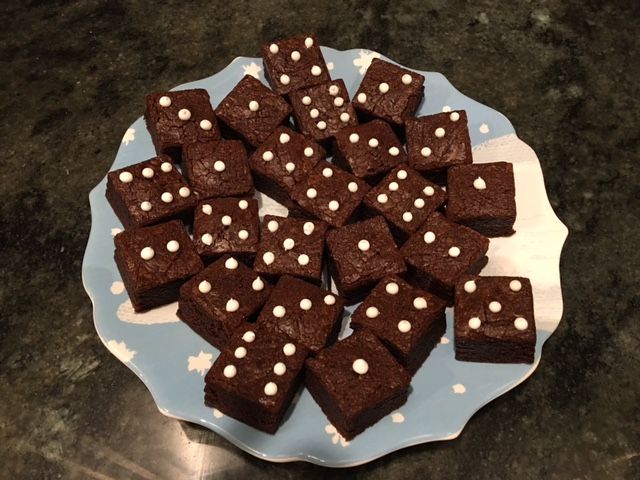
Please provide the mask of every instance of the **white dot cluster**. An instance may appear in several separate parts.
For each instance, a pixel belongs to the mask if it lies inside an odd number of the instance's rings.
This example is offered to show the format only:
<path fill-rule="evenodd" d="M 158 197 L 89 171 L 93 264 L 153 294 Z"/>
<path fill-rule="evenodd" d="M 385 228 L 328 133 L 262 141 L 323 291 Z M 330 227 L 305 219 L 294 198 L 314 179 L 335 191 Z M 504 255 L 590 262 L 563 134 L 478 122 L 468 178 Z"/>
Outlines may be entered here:
<path fill-rule="evenodd" d="M 332 103 L 335 108 L 334 110 L 319 109 L 313 106 L 313 99 L 308 95 L 303 96 L 301 100 L 302 105 L 310 108 L 307 112 L 310 118 L 315 121 L 315 126 L 318 130 L 323 131 L 327 129 L 329 121 L 335 117 L 343 124 L 349 123 L 352 119 L 351 114 L 347 111 L 349 106 L 348 100 L 341 96 L 341 90 L 339 86 L 335 84 L 331 84 L 327 90 L 329 95 L 333 98 Z M 316 66 L 312 68 L 312 74 L 321 75 L 321 68 Z M 323 119 L 321 113 L 321 111 L 325 116 Z M 315 74 L 313 68 L 317 68 Z"/>
<path fill-rule="evenodd" d="M 191 111 L 187 108 L 180 108 L 177 115 L 179 119 L 185 122 L 191 120 L 193 115 Z M 173 101 L 169 95 L 164 95 L 159 98 L 158 103 L 161 108 L 166 108 L 170 107 L 173 103 Z M 208 119 L 201 119 L 196 121 L 202 130 L 209 131 L 213 128 L 213 123 Z"/>

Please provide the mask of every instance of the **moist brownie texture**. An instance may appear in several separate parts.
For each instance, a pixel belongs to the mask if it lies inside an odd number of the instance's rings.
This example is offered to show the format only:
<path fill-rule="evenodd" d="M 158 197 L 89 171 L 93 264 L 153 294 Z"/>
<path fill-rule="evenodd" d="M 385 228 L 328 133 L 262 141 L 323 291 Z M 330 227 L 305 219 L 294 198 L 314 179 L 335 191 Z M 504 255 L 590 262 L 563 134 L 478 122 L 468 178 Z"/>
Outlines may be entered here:
<path fill-rule="evenodd" d="M 326 223 L 303 220 L 294 218 L 265 215 L 261 230 L 261 237 L 254 265 L 254 270 L 273 279 L 286 274 L 296 276 L 319 284 L 321 279 L 325 238 L 325 234 L 328 227 Z"/>
<path fill-rule="evenodd" d="M 242 142 L 235 140 L 225 140 L 218 142 L 203 142 L 185 145 L 183 152 L 183 170 L 186 177 L 201 199 L 217 197 L 236 196 L 249 196 L 253 194 L 253 183 L 247 159 L 247 152 Z"/>
<path fill-rule="evenodd" d="M 262 278 L 248 267 L 231 256 L 225 255 L 210 265 L 181 287 L 177 316 L 197 333 L 216 348 L 221 349 L 237 326 L 246 321 L 255 320 L 260 309 L 267 299 L 272 287 Z"/>
<path fill-rule="evenodd" d="M 317 352 L 323 348 L 332 344 L 336 341 L 341 326 L 341 322 L 344 310 L 344 301 L 339 297 L 319 287 L 290 276 L 282 276 L 275 286 L 269 299 L 263 308 L 258 319 L 258 323 L 264 324 L 287 334 L 292 338 L 306 346 L 312 352 Z"/>
<path fill-rule="evenodd" d="M 265 76 L 273 90 L 280 95 L 285 95 L 292 91 L 330 81 L 330 76 L 321 51 L 319 43 L 315 35 L 307 35 L 286 39 L 263 45 L 262 50 Z"/>
<path fill-rule="evenodd" d="M 374 184 L 386 173 L 398 164 L 406 161 L 406 154 L 400 141 L 390 126 L 385 121 L 375 120 L 370 122 L 356 126 L 343 129 L 335 135 L 335 155 L 333 161 L 369 183 Z"/>
<path fill-rule="evenodd" d="M 176 301 L 180 286 L 204 267 L 192 242 L 180 221 L 174 220 L 167 223 L 120 232 L 114 239 L 115 245 L 114 258 L 135 312 L 140 312 Z"/>
<path fill-rule="evenodd" d="M 373 59 L 365 75 L 353 100 L 354 107 L 366 117 L 377 117 L 391 123 L 398 128 L 403 126 L 405 119 L 414 115 L 424 95 L 423 85 L 425 80 L 424 76 L 380 59 Z"/>
<path fill-rule="evenodd" d="M 190 143 L 219 140 L 221 136 L 217 121 L 207 91 L 203 89 L 192 89 L 179 91 L 154 93 L 147 96 L 146 103 L 145 120 L 157 153 L 170 155 L 175 162 L 180 162 L 183 146 Z"/>
<path fill-rule="evenodd" d="M 216 408 L 225 414 L 263 431 L 272 434 L 276 432 L 302 381 L 304 363 L 308 353 L 306 348 L 282 333 L 264 328 L 259 325 L 243 323 L 237 328 L 205 377 L 205 405 Z"/>
<path fill-rule="evenodd" d="M 423 178 L 418 172 L 404 164 L 397 167 L 391 172 L 375 187 L 368 192 L 364 199 L 364 204 L 371 210 L 377 214 L 381 214 L 387 221 L 397 241 L 402 244 L 411 234 L 417 230 L 432 213 L 443 205 L 446 199 L 446 192 L 437 185 Z"/>
<path fill-rule="evenodd" d="M 397 276 L 388 276 L 383 279 L 351 316 L 351 325 L 354 330 L 365 328 L 372 331 L 394 355 L 401 365 L 405 367 L 409 373 L 414 374 L 424 362 L 433 348 L 438 344 L 446 328 L 445 312 L 446 302 L 438 297 L 427 292 L 413 287 Z"/>
<path fill-rule="evenodd" d="M 406 272 L 406 266 L 383 217 L 378 216 L 370 219 L 330 231 L 327 235 L 327 243 L 331 264 L 332 277 L 338 290 L 346 299 L 348 304 L 352 304 L 362 299 L 378 281 L 387 275 L 400 274 Z"/>
<path fill-rule="evenodd" d="M 463 274 L 477 274 L 487 263 L 486 253 L 489 245 L 489 239 L 467 227 L 453 223 L 438 213 L 433 213 L 425 222 L 409 239 L 400 249 L 409 267 L 409 281 L 451 302 L 455 284 Z"/>
<path fill-rule="evenodd" d="M 322 410 L 341 435 L 348 441 L 406 402 L 411 377 L 374 335 L 366 330 L 362 330 L 322 351 L 316 357 L 307 359 L 306 386 Z"/>
<path fill-rule="evenodd" d="M 274 93 L 251 75 L 246 75 L 222 101 L 216 110 L 217 118 L 253 147 L 257 147 L 266 140 L 269 135 L 281 124 L 287 120 L 291 111 L 289 104 L 280 96 Z"/>
<path fill-rule="evenodd" d="M 174 167 L 170 158 L 164 154 L 149 160 L 117 170 L 108 173 L 107 180 L 106 197 L 124 227 L 129 228 L 146 226 L 174 219 L 181 219 L 190 222 L 197 199 L 192 193 L 186 180 Z"/>
<path fill-rule="evenodd" d="M 195 211 L 193 231 L 194 241 L 198 252 L 205 261 L 210 261 L 223 254 L 232 254 L 251 265 L 259 242 L 259 229 L 260 229 L 257 200 L 248 198 L 220 198 L 206 201 L 199 204 Z"/>
<path fill-rule="evenodd" d="M 456 359 L 465 361 L 499 363 L 533 363 L 536 343 L 536 331 L 531 284 L 529 279 L 521 277 L 465 277 L 456 284 L 454 314 Z"/>
<path fill-rule="evenodd" d="M 515 189 L 512 163 L 502 162 L 495 163 L 464 165 L 453 167 L 448 170 L 447 192 L 449 196 L 446 213 L 447 217 L 455 222 L 463 224 L 489 237 L 506 236 L 514 234 L 513 225 L 516 218 Z"/>
<path fill-rule="evenodd" d="M 321 146 L 289 128 L 283 126 L 277 128 L 251 156 L 249 162 L 257 188 L 262 192 L 281 203 L 287 203 L 294 187 L 306 178 L 309 173 L 320 160 L 325 158 L 326 152 Z"/>

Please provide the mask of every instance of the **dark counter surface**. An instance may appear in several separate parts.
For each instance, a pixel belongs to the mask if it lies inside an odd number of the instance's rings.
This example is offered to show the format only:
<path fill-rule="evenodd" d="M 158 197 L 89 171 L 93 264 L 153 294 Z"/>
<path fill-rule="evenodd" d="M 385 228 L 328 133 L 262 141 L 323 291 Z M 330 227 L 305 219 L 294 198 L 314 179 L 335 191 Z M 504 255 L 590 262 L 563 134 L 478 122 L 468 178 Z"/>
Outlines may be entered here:
<path fill-rule="evenodd" d="M 640 136 L 639 132 L 640 92 L 640 6 L 639 2 L 526 1 L 507 1 L 305 2 L 293 10 L 283 2 L 126 2 L 117 0 L 39 1 L 2 3 L 0 108 L 2 144 L 0 246 L 1 297 L 0 332 L 0 478 L 298 478 L 414 478 L 640 478 L 640 248 Z M 541 365 L 527 382 L 478 411 L 457 440 L 411 447 L 358 468 L 339 471 L 298 463 L 278 466 L 251 457 L 210 431 L 162 416 L 141 381 L 103 347 L 94 330 L 91 304 L 81 284 L 81 262 L 91 223 L 87 194 L 110 168 L 124 131 L 143 112 L 145 94 L 213 74 L 238 55 L 258 56 L 261 42 L 309 30 L 316 31 L 324 44 L 339 49 L 367 47 L 410 67 L 441 72 L 463 93 L 504 113 L 541 160 L 551 204 L 570 231 L 561 262 L 565 307 L 563 322 L 545 346 Z"/>

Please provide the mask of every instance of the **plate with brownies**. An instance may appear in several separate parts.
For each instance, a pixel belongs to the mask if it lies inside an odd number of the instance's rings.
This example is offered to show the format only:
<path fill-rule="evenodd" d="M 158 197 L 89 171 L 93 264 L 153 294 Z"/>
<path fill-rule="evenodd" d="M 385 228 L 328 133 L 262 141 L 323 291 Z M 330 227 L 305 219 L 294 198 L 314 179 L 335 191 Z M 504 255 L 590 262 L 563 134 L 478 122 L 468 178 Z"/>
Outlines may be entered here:
<path fill-rule="evenodd" d="M 83 283 L 93 303 L 96 331 L 106 347 L 142 379 L 163 414 L 210 428 L 240 448 L 265 460 L 280 462 L 301 460 L 332 467 L 356 466 L 410 445 L 456 438 L 475 411 L 530 377 L 541 359 L 542 347 L 563 316 L 559 261 L 567 231 L 549 205 L 539 161 L 502 114 L 461 94 L 439 73 L 413 70 L 366 49 L 339 51 L 321 46 L 313 34 L 265 43 L 261 58 L 238 57 L 214 76 L 148 95 L 140 104 L 141 117 L 127 129 L 110 172 L 91 192 L 92 227 L 83 263 Z"/>

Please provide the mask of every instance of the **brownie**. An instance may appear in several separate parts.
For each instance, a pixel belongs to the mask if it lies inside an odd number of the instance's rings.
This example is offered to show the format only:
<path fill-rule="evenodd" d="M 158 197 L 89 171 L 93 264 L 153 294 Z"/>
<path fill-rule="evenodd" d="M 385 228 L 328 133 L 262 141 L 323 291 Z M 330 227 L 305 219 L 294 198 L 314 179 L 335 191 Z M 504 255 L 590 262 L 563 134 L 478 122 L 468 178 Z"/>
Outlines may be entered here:
<path fill-rule="evenodd" d="M 387 276 L 374 288 L 352 315 L 350 325 L 355 330 L 368 329 L 379 338 L 407 371 L 413 375 L 419 369 L 445 332 L 446 324 L 445 312 L 446 302 L 442 299 L 425 291 L 412 286 L 397 276 Z"/>
<path fill-rule="evenodd" d="M 335 135 L 335 153 L 333 162 L 337 164 L 371 184 L 377 183 L 383 175 L 400 163 L 406 162 L 406 154 L 400 141 L 390 126 L 382 120 L 375 120 L 367 123 L 343 129 Z"/>
<path fill-rule="evenodd" d="M 219 140 L 221 136 L 217 120 L 210 102 L 209 94 L 203 89 L 190 89 L 178 91 L 153 93 L 147 96 L 146 101 L 145 121 L 157 153 L 170 155 L 176 163 L 181 161 L 182 151 L 183 146 L 190 143 Z"/>
<path fill-rule="evenodd" d="M 231 256 L 225 255 L 218 259 L 181 287 L 177 315 L 183 321 L 210 344 L 219 349 L 223 348 L 232 333 L 241 323 L 254 320 L 270 294 L 271 286 L 251 269 Z"/>
<path fill-rule="evenodd" d="M 321 146 L 302 135 L 283 126 L 277 128 L 251 156 L 249 162 L 256 186 L 259 190 L 279 202 L 284 204 L 288 202 L 293 188 L 304 179 L 318 162 L 325 157 L 326 152 Z"/>
<path fill-rule="evenodd" d="M 322 220 L 335 227 L 339 227 L 357 218 L 362 199 L 370 188 L 366 182 L 326 161 L 320 161 L 308 175 L 306 179 L 298 184 L 291 193 L 291 197 L 303 211 L 315 218 Z"/>
<path fill-rule="evenodd" d="M 326 231 L 328 227 L 326 223 L 271 215 L 265 215 L 263 220 L 260 237 L 260 241 L 254 264 L 254 271 L 273 279 L 286 274 L 296 276 L 318 284 L 321 279 L 325 238 Z"/>
<path fill-rule="evenodd" d="M 444 190 L 437 185 L 425 179 L 417 172 L 405 164 L 398 166 L 392 171 L 375 187 L 368 192 L 364 199 L 364 205 L 376 214 L 382 215 L 387 221 L 398 243 L 403 243 L 412 233 L 416 231 L 433 212 L 444 204 L 447 195 Z"/>
<path fill-rule="evenodd" d="M 447 179 L 448 201 L 446 214 L 452 221 L 463 224 L 489 237 L 508 236 L 514 233 L 513 227 L 516 217 L 515 188 L 513 169 L 513 164 L 505 162 L 463 165 L 453 167 L 448 170 Z"/>
<path fill-rule="evenodd" d="M 258 319 L 258 323 L 266 325 L 271 328 L 275 328 L 306 346 L 311 352 L 315 353 L 336 341 L 340 330 L 344 307 L 344 301 L 339 297 L 324 289 L 291 276 L 286 275 L 281 277 L 273 290 Z"/>
<path fill-rule="evenodd" d="M 374 58 L 371 63 L 353 99 L 353 103 L 359 114 L 366 118 L 380 118 L 401 129 L 406 119 L 414 115 L 424 95 L 424 76 L 386 61 Z"/>
<path fill-rule="evenodd" d="M 260 227 L 257 200 L 248 198 L 220 198 L 206 201 L 199 204 L 196 209 L 194 215 L 193 236 L 197 251 L 206 262 L 213 260 L 224 254 L 231 254 L 251 265 L 259 242 L 259 233 Z"/>
<path fill-rule="evenodd" d="M 291 107 L 282 97 L 276 94 L 251 75 L 245 75 L 241 80 L 222 101 L 215 111 L 218 118 L 222 122 L 247 143 L 253 147 L 257 147 L 281 124 L 287 120 L 291 112 Z"/>
<path fill-rule="evenodd" d="M 117 216 L 125 228 L 141 227 L 159 223 L 174 219 L 180 219 L 190 223 L 197 200 L 196 196 L 192 192 L 186 180 L 174 166 L 169 156 L 161 155 L 151 159 L 110 172 L 107 177 L 106 197 Z"/>
<path fill-rule="evenodd" d="M 348 303 L 352 304 L 362 299 L 378 281 L 387 275 L 400 274 L 406 272 L 406 266 L 383 217 L 377 216 L 370 219 L 330 231 L 327 235 L 327 245 L 331 262 L 330 266 L 332 277 L 335 282 L 339 292 L 345 297 Z"/>
<path fill-rule="evenodd" d="M 218 197 L 237 196 L 251 196 L 254 191 L 253 183 L 247 159 L 247 152 L 241 141 L 235 140 L 225 140 L 218 142 L 204 142 L 185 145 L 183 153 L 183 171 L 185 176 L 202 199 Z"/>
<path fill-rule="evenodd" d="M 451 302 L 455 284 L 464 274 L 477 274 L 487 263 L 486 253 L 489 245 L 489 239 L 470 228 L 452 222 L 437 212 L 429 216 L 425 222 L 407 241 L 401 248 L 401 252 L 409 268 L 408 273 L 410 282 Z"/>
<path fill-rule="evenodd" d="M 308 358 L 306 362 L 306 376 L 305 383 L 311 394 L 337 431 L 348 441 L 405 403 L 407 399 L 411 377 L 374 335 L 366 330 L 362 330 L 321 351 L 313 358 Z"/>
<path fill-rule="evenodd" d="M 282 96 L 292 91 L 322 83 L 329 82 L 331 79 L 316 36 L 312 35 L 298 36 L 263 45 L 262 50 L 265 77 L 274 91 Z"/>
<path fill-rule="evenodd" d="M 304 363 L 308 353 L 307 349 L 284 334 L 273 330 L 268 330 L 260 325 L 243 323 L 234 332 L 205 377 L 205 405 L 216 408 L 225 414 L 253 427 L 271 434 L 276 432 L 283 418 L 302 382 Z"/>
<path fill-rule="evenodd" d="M 358 124 L 355 111 L 349 99 L 348 92 L 343 80 L 338 79 L 329 82 L 291 92 L 289 96 L 297 127 L 303 134 L 318 142 L 328 142 L 341 129 Z"/>
<path fill-rule="evenodd" d="M 456 359 L 464 361 L 498 363 L 533 363 L 536 343 L 536 328 L 534 315 L 532 289 L 529 279 L 521 277 L 504 277 L 463 277 L 455 286 L 455 305 L 454 314 Z"/>
<path fill-rule="evenodd" d="M 123 231 L 114 237 L 115 248 L 114 259 L 135 312 L 142 312 L 177 300 L 180 286 L 191 277 L 204 268 L 203 264 L 181 221 L 174 220 L 163 224 Z"/>
<path fill-rule="evenodd" d="M 446 180 L 446 170 L 453 165 L 472 164 L 472 153 L 467 122 L 467 116 L 465 110 L 461 110 L 408 119 L 406 123 L 406 135 L 409 164 L 418 171 L 440 181 Z"/>

